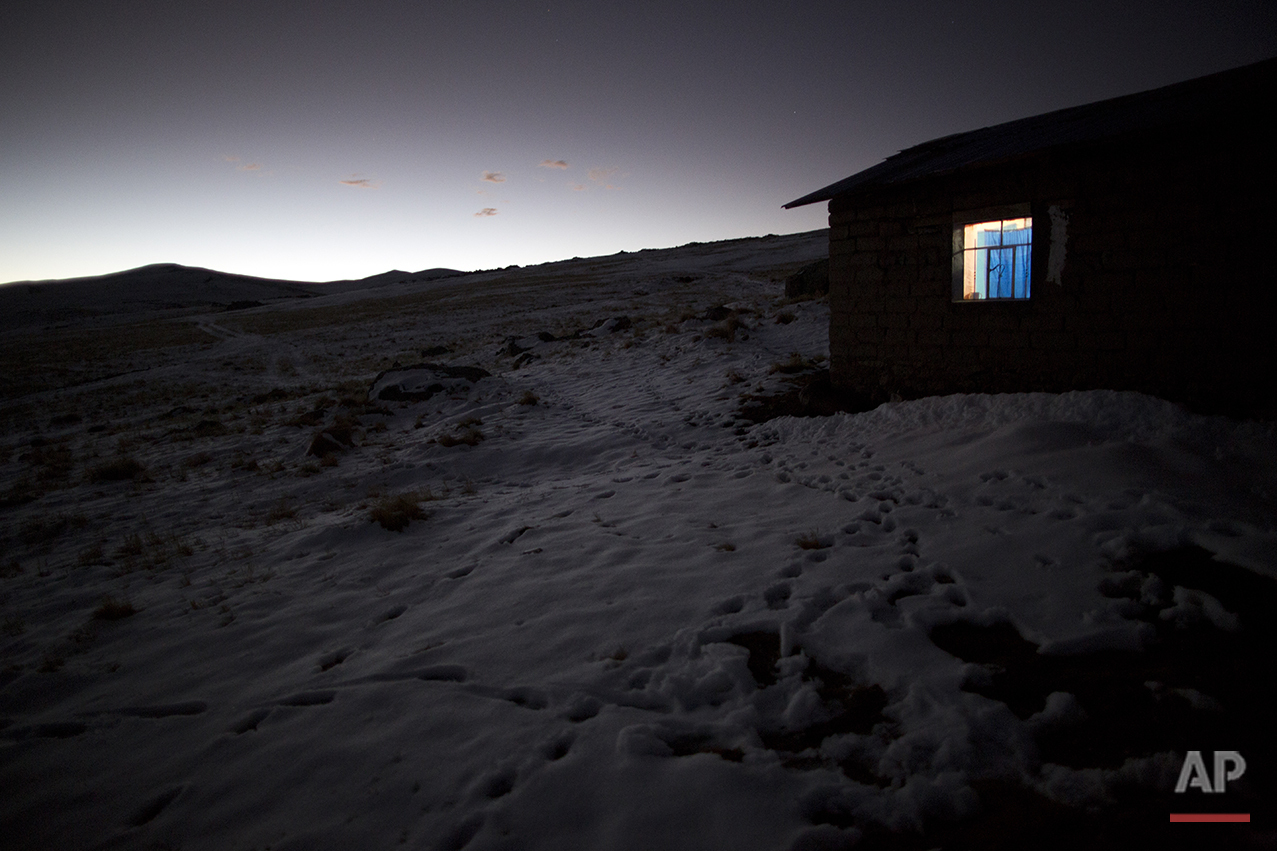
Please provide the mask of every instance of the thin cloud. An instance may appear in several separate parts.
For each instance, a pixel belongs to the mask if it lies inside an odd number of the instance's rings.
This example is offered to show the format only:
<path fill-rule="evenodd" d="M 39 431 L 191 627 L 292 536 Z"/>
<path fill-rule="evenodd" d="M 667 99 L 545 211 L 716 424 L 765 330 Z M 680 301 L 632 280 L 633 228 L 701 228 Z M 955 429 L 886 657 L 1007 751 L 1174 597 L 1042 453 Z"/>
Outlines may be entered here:
<path fill-rule="evenodd" d="M 537 167 L 565 170 L 569 168 L 569 164 L 564 160 L 554 160 L 546 159 L 539 163 Z"/>
<path fill-rule="evenodd" d="M 585 191 L 589 188 L 586 185 L 578 183 L 570 183 L 571 190 L 579 192 L 581 191 Z"/>
<path fill-rule="evenodd" d="M 243 163 L 239 157 L 231 155 L 222 155 L 223 162 L 234 165 L 236 171 L 269 174 L 260 163 L 256 162 Z"/>
<path fill-rule="evenodd" d="M 372 179 L 368 178 L 358 178 L 353 177 L 346 179 L 339 180 L 340 184 L 356 188 L 363 188 L 374 189 L 378 187 L 378 183 Z"/>
<path fill-rule="evenodd" d="M 506 178 L 504 174 L 500 172 L 486 171 L 482 173 L 480 180 L 492 183 L 502 183 L 506 181 Z"/>
<path fill-rule="evenodd" d="M 486 207 L 475 213 L 474 216 L 479 217 L 488 217 L 497 215 L 498 211 L 496 208 Z"/>
<path fill-rule="evenodd" d="M 600 182 L 605 181 L 620 171 L 618 167 L 611 167 L 609 168 L 593 168 L 589 170 L 588 175 L 589 179 L 594 182 Z"/>

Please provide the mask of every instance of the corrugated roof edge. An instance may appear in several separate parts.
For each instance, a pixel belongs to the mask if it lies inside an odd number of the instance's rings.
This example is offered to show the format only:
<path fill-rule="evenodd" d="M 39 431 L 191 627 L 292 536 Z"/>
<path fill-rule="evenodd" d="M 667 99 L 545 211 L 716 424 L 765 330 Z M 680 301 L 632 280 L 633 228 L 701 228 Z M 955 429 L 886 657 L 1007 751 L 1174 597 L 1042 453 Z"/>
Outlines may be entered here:
<path fill-rule="evenodd" d="M 878 164 L 783 205 L 787 209 L 825 201 L 850 190 L 895 183 L 952 172 L 968 166 L 987 164 L 1062 145 L 1101 139 L 1175 123 L 1186 123 L 1239 107 L 1258 91 L 1277 92 L 1277 57 L 1256 63 L 1150 90 L 1055 111 L 934 139 L 901 151 Z"/>

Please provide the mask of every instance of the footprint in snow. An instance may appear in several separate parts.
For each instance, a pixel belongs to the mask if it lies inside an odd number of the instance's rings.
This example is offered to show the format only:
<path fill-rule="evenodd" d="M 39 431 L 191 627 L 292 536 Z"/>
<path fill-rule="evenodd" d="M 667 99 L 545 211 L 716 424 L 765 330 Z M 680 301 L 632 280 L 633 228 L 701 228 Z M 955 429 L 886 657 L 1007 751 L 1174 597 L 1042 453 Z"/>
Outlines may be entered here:
<path fill-rule="evenodd" d="M 207 710 L 207 704 L 201 701 L 191 701 L 174 704 L 151 706 L 130 707 L 118 710 L 118 714 L 141 718 L 151 718 L 156 719 L 177 716 L 189 716 L 201 714 Z"/>
<path fill-rule="evenodd" d="M 567 755 L 575 741 L 575 734 L 570 732 L 555 737 L 542 744 L 541 752 L 547 761 L 557 761 Z"/>
<path fill-rule="evenodd" d="M 30 737 L 43 738 L 56 738 L 60 739 L 69 738 L 83 734 L 89 729 L 87 725 L 77 722 L 48 722 L 27 727 L 13 728 L 7 728 L 0 735 L 15 741 L 20 741 Z"/>
<path fill-rule="evenodd" d="M 328 653 L 321 657 L 317 662 L 317 667 L 320 672 L 324 672 L 343 663 L 350 656 L 350 650 L 345 649 Z"/>
<path fill-rule="evenodd" d="M 239 735 L 252 731 L 256 731 L 260 723 L 270 715 L 271 709 L 258 709 L 242 717 L 229 728 L 229 731 Z"/>
<path fill-rule="evenodd" d="M 382 623 L 396 619 L 406 612 L 408 607 L 404 605 L 398 605 L 391 608 L 384 613 L 377 619 L 376 623 Z"/>
<path fill-rule="evenodd" d="M 128 820 L 129 827 L 140 827 L 152 821 L 185 791 L 186 786 L 177 786 L 161 793 L 137 809 Z"/>
<path fill-rule="evenodd" d="M 479 779 L 477 786 L 482 796 L 491 799 L 503 797 L 513 791 L 517 777 L 516 771 L 512 768 L 503 768 Z"/>
<path fill-rule="evenodd" d="M 764 598 L 769 609 L 777 610 L 786 608 L 792 591 L 790 583 L 779 583 L 767 589 L 764 593 Z"/>
<path fill-rule="evenodd" d="M 722 615 L 739 613 L 743 609 L 744 603 L 744 598 L 739 596 L 733 596 L 722 601 L 712 608 L 712 613 Z"/>
<path fill-rule="evenodd" d="M 336 691 L 330 690 L 320 690 L 296 693 L 281 700 L 278 705 L 289 707 L 308 707 L 330 704 L 335 698 Z"/>
<path fill-rule="evenodd" d="M 468 671 L 464 666 L 452 664 L 442 664 L 428 667 L 417 672 L 413 675 L 417 680 L 436 682 L 465 682 L 468 678 Z"/>

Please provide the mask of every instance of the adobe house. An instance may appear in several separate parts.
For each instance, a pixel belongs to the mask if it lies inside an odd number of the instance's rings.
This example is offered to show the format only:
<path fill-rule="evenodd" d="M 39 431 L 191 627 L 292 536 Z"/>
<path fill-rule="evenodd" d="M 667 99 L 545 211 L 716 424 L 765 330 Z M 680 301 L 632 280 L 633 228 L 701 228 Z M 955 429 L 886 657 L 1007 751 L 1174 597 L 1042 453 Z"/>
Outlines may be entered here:
<path fill-rule="evenodd" d="M 831 379 L 835 387 L 877 400 L 963 392 L 1058 391 L 1101 388 L 1138 390 L 1208 411 L 1277 417 L 1277 89 L 1277 59 L 1157 89 L 928 141 L 786 205 L 786 209 L 829 200 Z"/>

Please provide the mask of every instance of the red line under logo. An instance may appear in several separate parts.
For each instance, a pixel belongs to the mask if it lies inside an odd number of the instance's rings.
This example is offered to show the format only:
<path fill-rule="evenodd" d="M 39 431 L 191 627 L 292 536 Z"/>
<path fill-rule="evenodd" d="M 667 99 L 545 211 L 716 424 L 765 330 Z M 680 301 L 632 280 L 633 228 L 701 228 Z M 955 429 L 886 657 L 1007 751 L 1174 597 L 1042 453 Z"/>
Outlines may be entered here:
<path fill-rule="evenodd" d="M 1249 823 L 1251 819 L 1249 813 L 1170 813 L 1170 823 L 1183 822 L 1217 822 Z"/>

